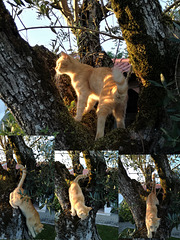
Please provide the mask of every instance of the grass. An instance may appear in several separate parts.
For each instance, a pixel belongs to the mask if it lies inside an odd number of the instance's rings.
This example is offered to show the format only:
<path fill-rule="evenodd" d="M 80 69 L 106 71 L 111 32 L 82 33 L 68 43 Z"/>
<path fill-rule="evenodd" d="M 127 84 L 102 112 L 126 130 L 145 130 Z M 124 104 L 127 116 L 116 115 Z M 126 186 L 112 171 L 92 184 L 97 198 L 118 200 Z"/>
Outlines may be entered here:
<path fill-rule="evenodd" d="M 55 227 L 52 225 L 44 224 L 44 229 L 41 233 L 37 235 L 35 239 L 42 240 L 47 240 L 45 239 L 50 240 L 54 240 L 56 235 L 55 231 Z"/>
<path fill-rule="evenodd" d="M 97 227 L 98 232 L 102 240 L 117 240 L 118 238 L 118 229 L 117 227 L 113 227 L 101 225 L 96 225 Z"/>
<path fill-rule="evenodd" d="M 101 225 L 96 225 L 98 230 L 98 232 L 102 240 L 109 240 L 109 239 L 113 240 L 117 240 L 118 238 L 118 229 L 117 227 L 113 227 Z M 56 235 L 54 226 L 52 225 L 44 224 L 44 229 L 40 234 L 39 233 L 35 239 L 42 240 L 54 240 Z"/>
<path fill-rule="evenodd" d="M 172 238 L 167 239 L 170 240 L 180 240 L 180 238 L 170 237 Z"/>

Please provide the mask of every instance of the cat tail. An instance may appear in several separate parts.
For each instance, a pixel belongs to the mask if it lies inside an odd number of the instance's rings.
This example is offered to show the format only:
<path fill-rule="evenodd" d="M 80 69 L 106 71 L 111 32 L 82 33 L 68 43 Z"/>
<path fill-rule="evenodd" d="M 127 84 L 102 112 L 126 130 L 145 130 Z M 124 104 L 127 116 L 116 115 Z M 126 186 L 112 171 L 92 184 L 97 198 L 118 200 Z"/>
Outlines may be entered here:
<path fill-rule="evenodd" d="M 82 179 L 86 178 L 90 175 L 89 174 L 85 175 L 81 174 L 82 175 L 79 175 L 72 181 L 78 183 L 79 180 Z"/>
<path fill-rule="evenodd" d="M 121 69 L 114 67 L 116 68 L 113 68 L 112 72 L 115 83 L 116 81 L 118 93 L 122 96 L 124 95 L 125 97 L 127 96 L 128 86 L 128 80 L 123 74 L 120 70 Z"/>
<path fill-rule="evenodd" d="M 155 176 L 156 178 L 155 172 L 152 176 L 153 183 L 152 187 L 152 191 L 155 195 L 156 193 L 156 187 Z"/>
<path fill-rule="evenodd" d="M 26 177 L 26 167 L 22 166 L 24 165 L 18 164 L 17 164 L 22 171 L 23 173 L 20 181 L 18 185 L 18 188 L 21 188 L 23 184 Z"/>

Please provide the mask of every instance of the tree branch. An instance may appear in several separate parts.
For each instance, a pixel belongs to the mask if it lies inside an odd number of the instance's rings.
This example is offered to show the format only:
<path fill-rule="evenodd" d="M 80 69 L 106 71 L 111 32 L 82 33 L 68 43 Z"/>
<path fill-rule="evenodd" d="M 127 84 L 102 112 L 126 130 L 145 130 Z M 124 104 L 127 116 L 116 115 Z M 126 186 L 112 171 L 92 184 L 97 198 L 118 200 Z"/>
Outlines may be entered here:
<path fill-rule="evenodd" d="M 69 7 L 67 3 L 67 0 L 63 0 L 59 1 L 59 3 L 61 10 L 60 10 L 64 16 L 66 21 L 67 21 L 68 24 L 72 24 L 74 22 L 73 17 L 73 16 Z"/>
<path fill-rule="evenodd" d="M 77 0 L 73 0 L 73 5 L 74 17 L 74 21 L 77 25 L 78 21 L 78 1 Z"/>
<path fill-rule="evenodd" d="M 166 155 L 160 155 L 152 154 L 151 156 L 155 163 L 156 167 L 157 170 L 160 178 L 161 186 L 163 190 L 164 194 L 163 199 L 169 198 L 169 193 L 173 190 L 175 186 L 174 185 L 174 174 L 170 167 L 170 165 L 168 159 Z"/>
<path fill-rule="evenodd" d="M 178 0 L 172 4 L 168 7 L 167 6 L 167 10 L 166 8 L 163 13 L 167 13 L 169 11 L 175 6 L 177 5 L 177 8 L 179 6 L 178 3 L 180 3 L 180 0 Z"/>
<path fill-rule="evenodd" d="M 83 27 L 75 26 L 54 26 L 56 27 L 52 26 L 54 27 L 50 26 L 41 26 L 37 27 L 31 27 L 25 28 L 18 30 L 20 32 L 26 30 L 44 29 L 50 28 L 48 29 L 61 28 L 66 28 L 79 29 L 85 31 L 87 31 L 97 33 L 103 35 L 108 36 L 115 39 L 124 40 L 124 38 L 120 36 L 119 37 L 114 35 L 103 32 L 98 31 L 91 29 Z"/>

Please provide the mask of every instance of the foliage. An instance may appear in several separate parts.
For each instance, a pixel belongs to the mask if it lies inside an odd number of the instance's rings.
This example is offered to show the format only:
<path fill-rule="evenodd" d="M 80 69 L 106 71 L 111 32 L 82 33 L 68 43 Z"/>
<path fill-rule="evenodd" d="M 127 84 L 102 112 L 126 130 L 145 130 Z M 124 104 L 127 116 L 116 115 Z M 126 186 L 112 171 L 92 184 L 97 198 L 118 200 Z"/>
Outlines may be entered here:
<path fill-rule="evenodd" d="M 118 234 L 118 229 L 117 227 L 113 227 L 101 225 L 96 225 L 97 227 L 98 232 L 102 240 L 109 240 L 109 239 L 113 240 L 117 240 Z"/>
<path fill-rule="evenodd" d="M 119 221 L 122 222 L 131 222 L 133 224 L 135 223 L 131 212 L 127 203 L 124 199 L 120 204 L 119 209 Z"/>
<path fill-rule="evenodd" d="M 57 197 L 55 196 L 57 195 L 55 195 L 52 203 L 50 207 L 56 212 L 58 212 L 62 210 L 61 206 Z"/>
<path fill-rule="evenodd" d="M 7 109 L 6 112 L 6 113 L 2 120 L 1 122 L 0 120 L 0 135 L 4 135 L 2 136 L 9 135 L 25 135 L 24 131 L 22 130 L 13 116 Z"/>
<path fill-rule="evenodd" d="M 180 150 L 180 130 L 179 126 L 180 122 L 180 113 L 179 115 L 180 110 L 180 106 L 179 101 L 180 103 L 180 97 L 175 90 L 170 87 L 174 84 L 174 81 L 172 82 L 167 83 L 163 76 L 161 74 L 161 83 L 158 83 L 154 81 L 150 81 L 153 85 L 159 87 L 159 88 L 163 88 L 166 93 L 164 98 L 163 103 L 158 103 L 163 105 L 166 110 L 168 115 L 169 115 L 171 122 L 171 128 L 162 128 L 162 132 L 164 133 L 165 142 L 166 146 L 171 146 L 175 151 L 176 152 Z"/>
<path fill-rule="evenodd" d="M 176 227 L 177 230 L 179 223 L 180 225 L 180 192 L 176 193 L 178 194 L 173 194 L 171 200 L 172 198 L 172 205 L 171 203 L 170 213 L 168 213 L 168 215 L 167 219 L 171 227 L 172 228 Z"/>
<path fill-rule="evenodd" d="M 133 232 L 134 234 L 134 229 L 128 228 L 127 228 L 123 230 L 119 235 L 118 239 L 127 238 L 132 238 Z"/>
<path fill-rule="evenodd" d="M 118 168 L 111 168 L 113 169 L 109 169 L 108 172 L 105 184 L 105 189 L 106 193 L 105 194 L 105 198 L 106 202 L 112 202 L 116 204 L 117 206 L 118 194 Z"/>

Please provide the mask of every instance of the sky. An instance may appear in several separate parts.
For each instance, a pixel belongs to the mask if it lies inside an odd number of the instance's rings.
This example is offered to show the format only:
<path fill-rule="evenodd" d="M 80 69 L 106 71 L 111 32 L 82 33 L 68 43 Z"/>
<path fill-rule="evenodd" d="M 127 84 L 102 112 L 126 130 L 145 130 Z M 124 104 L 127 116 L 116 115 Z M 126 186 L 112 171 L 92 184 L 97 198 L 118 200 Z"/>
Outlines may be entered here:
<path fill-rule="evenodd" d="M 37 45 L 35 44 L 42 45 L 43 45 L 51 50 L 52 50 L 51 44 L 51 40 L 56 38 L 55 37 L 55 33 L 54 33 L 49 29 L 40 29 L 36 30 L 32 30 L 24 31 L 20 32 L 21 36 L 32 46 Z M 50 23 L 50 21 L 44 18 L 38 19 L 36 11 L 32 9 L 25 9 L 27 10 L 23 10 L 23 11 L 19 16 L 26 27 L 26 28 L 36 26 L 48 26 Z M 114 47 L 114 43 L 111 41 L 106 41 L 102 46 L 105 51 L 112 51 L 112 47 Z M 107 19 L 109 26 L 115 26 L 117 22 L 116 17 L 113 15 Z M 0 99 L 0 121 L 4 115 L 5 110 L 6 108 L 3 102 Z M 20 20 L 16 17 L 15 21 L 17 26 L 19 30 L 24 28 Z M 70 48 L 69 43 L 70 42 L 63 42 L 64 45 L 67 51 Z M 74 44 L 73 35 L 70 36 L 72 36 L 71 40 L 72 46 L 76 51 L 77 49 L 75 48 L 76 44 Z M 61 19 L 62 25 L 66 26 L 65 19 L 64 21 L 63 16 Z M 11 9 L 10 5 L 6 3 L 6 6 L 10 12 L 11 14 Z M 166 1 L 160 1 L 162 6 L 164 7 Z M 101 32 L 104 28 L 104 23 L 102 23 L 101 26 Z M 61 48 L 58 50 L 62 51 L 63 49 Z M 113 49 L 114 53 L 115 53 L 116 49 Z M 61 16 L 59 13 L 58 11 L 59 16 Z"/>

